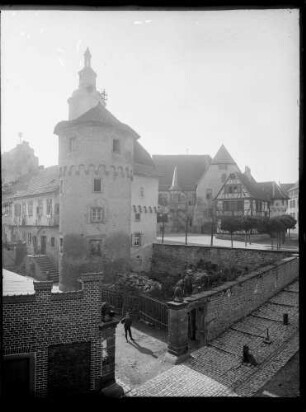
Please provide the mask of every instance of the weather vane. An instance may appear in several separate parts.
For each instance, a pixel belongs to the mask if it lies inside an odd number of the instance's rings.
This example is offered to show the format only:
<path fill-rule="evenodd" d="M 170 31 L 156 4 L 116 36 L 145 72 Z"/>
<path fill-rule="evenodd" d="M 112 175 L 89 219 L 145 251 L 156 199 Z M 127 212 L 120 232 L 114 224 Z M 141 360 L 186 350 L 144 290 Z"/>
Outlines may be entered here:
<path fill-rule="evenodd" d="M 104 88 L 103 90 L 100 94 L 101 97 L 105 105 L 106 105 L 107 99 L 108 101 L 108 96 Z"/>

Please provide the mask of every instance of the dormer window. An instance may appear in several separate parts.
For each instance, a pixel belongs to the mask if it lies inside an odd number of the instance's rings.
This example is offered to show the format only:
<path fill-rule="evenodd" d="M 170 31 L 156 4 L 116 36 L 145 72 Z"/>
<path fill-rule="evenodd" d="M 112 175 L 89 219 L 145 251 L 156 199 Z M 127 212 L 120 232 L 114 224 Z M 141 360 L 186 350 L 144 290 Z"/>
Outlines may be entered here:
<path fill-rule="evenodd" d="M 118 139 L 113 139 L 113 152 L 116 153 L 120 154 L 121 150 L 120 145 L 120 140 Z"/>
<path fill-rule="evenodd" d="M 76 150 L 76 137 L 70 137 L 69 140 L 69 152 L 72 152 Z"/>

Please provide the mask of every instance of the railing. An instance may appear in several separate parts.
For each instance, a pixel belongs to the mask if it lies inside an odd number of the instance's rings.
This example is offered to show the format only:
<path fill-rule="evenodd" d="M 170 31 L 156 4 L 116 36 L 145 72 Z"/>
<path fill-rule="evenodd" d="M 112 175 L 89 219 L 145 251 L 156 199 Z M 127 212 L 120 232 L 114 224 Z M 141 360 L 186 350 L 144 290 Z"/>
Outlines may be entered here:
<path fill-rule="evenodd" d="M 149 322 L 154 324 L 154 325 L 167 330 L 168 324 L 168 311 L 167 304 L 158 300 L 145 295 L 139 295 L 125 294 L 105 288 L 102 288 L 102 301 L 105 301 L 114 306 L 116 312 L 123 315 L 128 310 L 138 318 Z"/>

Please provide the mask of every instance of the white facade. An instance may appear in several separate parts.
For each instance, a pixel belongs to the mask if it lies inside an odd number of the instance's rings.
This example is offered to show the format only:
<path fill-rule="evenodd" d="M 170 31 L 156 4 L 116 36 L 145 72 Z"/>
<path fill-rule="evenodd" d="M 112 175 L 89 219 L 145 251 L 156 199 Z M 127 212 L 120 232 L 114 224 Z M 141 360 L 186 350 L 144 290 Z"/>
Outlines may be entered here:
<path fill-rule="evenodd" d="M 298 227 L 299 223 L 299 184 L 297 181 L 294 186 L 288 190 L 289 199 L 288 202 L 287 214 L 291 215 L 293 218 L 297 220 L 296 228 L 291 230 L 292 233 L 298 233 L 299 231 Z"/>
<path fill-rule="evenodd" d="M 152 243 L 156 241 L 157 214 L 158 198 L 158 179 L 154 177 L 135 175 L 132 184 L 131 209 L 131 256 L 135 270 L 145 270 L 149 269 L 152 252 Z"/>

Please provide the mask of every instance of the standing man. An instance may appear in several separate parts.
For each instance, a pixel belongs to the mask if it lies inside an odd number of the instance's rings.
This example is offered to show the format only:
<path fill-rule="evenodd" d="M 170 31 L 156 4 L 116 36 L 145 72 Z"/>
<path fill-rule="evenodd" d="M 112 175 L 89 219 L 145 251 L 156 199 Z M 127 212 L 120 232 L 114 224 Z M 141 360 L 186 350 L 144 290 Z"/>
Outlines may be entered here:
<path fill-rule="evenodd" d="M 126 316 L 121 320 L 121 323 L 124 324 L 124 328 L 125 332 L 126 342 L 128 342 L 127 334 L 129 331 L 129 334 L 130 338 L 133 342 L 134 340 L 131 333 L 132 318 L 130 317 L 130 313 L 128 312 L 126 312 Z"/>

